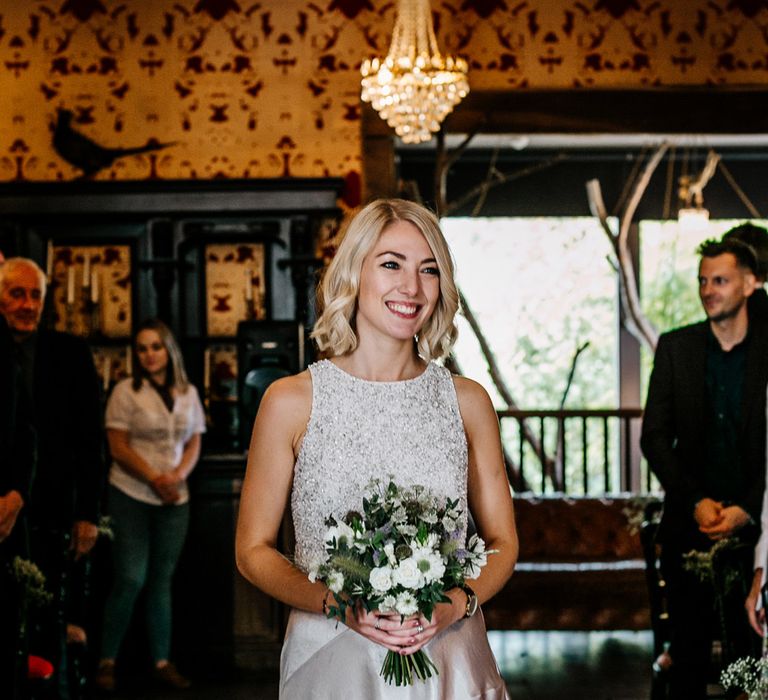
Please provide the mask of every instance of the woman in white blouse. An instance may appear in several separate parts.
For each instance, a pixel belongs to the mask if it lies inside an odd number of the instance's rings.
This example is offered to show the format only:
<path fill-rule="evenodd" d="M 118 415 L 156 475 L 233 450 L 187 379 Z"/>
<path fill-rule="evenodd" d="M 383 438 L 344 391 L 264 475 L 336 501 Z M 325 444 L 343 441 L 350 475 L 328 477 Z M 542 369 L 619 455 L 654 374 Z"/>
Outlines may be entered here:
<path fill-rule="evenodd" d="M 101 660 L 95 683 L 100 690 L 113 691 L 115 686 L 114 662 L 127 629 L 138 593 L 146 587 L 147 615 L 150 649 L 155 666 L 154 673 L 159 681 L 173 688 L 189 687 L 189 681 L 180 674 L 169 660 L 171 629 L 171 581 L 187 532 L 189 517 L 187 478 L 197 463 L 200 452 L 200 435 L 205 429 L 204 413 L 196 389 L 188 381 L 179 347 L 167 326 L 157 319 L 142 324 L 136 335 L 133 347 L 135 375 L 116 384 L 107 405 L 106 426 L 110 450 L 113 460 L 109 476 L 108 508 L 114 532 L 114 582 L 106 604 Z"/>

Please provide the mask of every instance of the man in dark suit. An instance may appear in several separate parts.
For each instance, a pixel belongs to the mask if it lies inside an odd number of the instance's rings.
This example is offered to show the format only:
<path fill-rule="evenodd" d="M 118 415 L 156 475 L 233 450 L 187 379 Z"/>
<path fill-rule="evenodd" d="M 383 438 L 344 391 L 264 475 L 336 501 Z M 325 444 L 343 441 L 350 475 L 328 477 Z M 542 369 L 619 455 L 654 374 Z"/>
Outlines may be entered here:
<path fill-rule="evenodd" d="M 0 311 L 11 333 L 15 358 L 19 368 L 21 389 L 28 401 L 37 437 L 37 465 L 35 477 L 25 509 L 30 527 L 31 557 L 41 568 L 47 580 L 47 587 L 54 597 L 36 652 L 53 661 L 57 670 L 64 671 L 65 615 L 68 571 L 72 560 L 87 554 L 96 542 L 101 495 L 105 476 L 105 467 L 99 383 L 89 348 L 85 342 L 69 334 L 39 328 L 46 288 L 45 275 L 33 261 L 22 258 L 9 258 L 0 270 Z"/>
<path fill-rule="evenodd" d="M 28 558 L 28 537 L 24 507 L 28 501 L 34 473 L 35 443 L 30 418 L 21 392 L 18 369 L 13 350 L 13 342 L 5 320 L 0 315 L 0 675 L 5 691 L 12 700 L 19 700 L 25 696 L 27 639 L 21 618 L 23 606 L 18 585 L 12 573 L 15 557 Z"/>
<path fill-rule="evenodd" d="M 677 700 L 705 699 L 713 632 L 713 612 L 717 605 L 712 588 L 683 566 L 683 555 L 692 550 L 707 552 L 717 541 L 734 536 L 752 546 L 757 538 L 765 476 L 765 401 L 768 378 L 768 325 L 748 316 L 747 301 L 755 289 L 756 258 L 752 249 L 736 240 L 710 241 L 700 246 L 699 295 L 708 320 L 661 335 L 656 351 L 641 435 L 642 450 L 665 491 L 664 510 L 658 536 L 662 547 L 661 564 L 667 585 L 671 632 L 671 697 Z M 732 654 L 749 653 L 751 642 L 741 603 L 743 596 L 737 595 L 735 611 L 725 615 Z M 751 546 L 745 546 L 737 563 L 751 580 Z"/>

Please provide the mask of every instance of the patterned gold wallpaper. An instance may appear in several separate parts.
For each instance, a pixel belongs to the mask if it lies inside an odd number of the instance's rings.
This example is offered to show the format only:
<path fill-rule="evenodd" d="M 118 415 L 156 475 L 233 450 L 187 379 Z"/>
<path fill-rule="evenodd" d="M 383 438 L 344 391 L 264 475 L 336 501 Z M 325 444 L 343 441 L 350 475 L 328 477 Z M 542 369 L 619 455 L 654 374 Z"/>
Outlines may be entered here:
<path fill-rule="evenodd" d="M 359 190 L 360 151 L 359 66 L 361 57 L 386 53 L 396 7 L 392 0 L 261 0 L 0 0 L 0 180 L 69 180 L 86 173 L 95 178 L 125 180 L 335 176 L 347 178 L 352 200 Z M 470 58 L 472 89 L 576 88 L 661 85 L 768 84 L 768 0 L 433 0 L 432 5 L 441 47 Z M 83 135 L 104 147 L 97 150 Z"/>

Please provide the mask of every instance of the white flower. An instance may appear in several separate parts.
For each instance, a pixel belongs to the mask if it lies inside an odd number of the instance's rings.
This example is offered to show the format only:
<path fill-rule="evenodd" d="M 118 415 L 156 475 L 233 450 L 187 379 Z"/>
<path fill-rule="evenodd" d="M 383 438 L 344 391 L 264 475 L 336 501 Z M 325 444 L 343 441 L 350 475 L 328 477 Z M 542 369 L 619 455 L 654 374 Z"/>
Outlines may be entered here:
<path fill-rule="evenodd" d="M 320 574 L 319 570 L 328 560 L 327 556 L 322 558 L 316 558 L 311 561 L 308 568 L 308 577 L 310 581 L 314 583 L 317 579 Z"/>
<path fill-rule="evenodd" d="M 392 541 L 388 541 L 384 546 L 383 550 L 388 560 L 389 564 L 393 567 L 397 565 L 397 560 L 395 554 L 394 548 L 394 544 Z"/>
<path fill-rule="evenodd" d="M 424 584 L 424 577 L 419 569 L 416 561 L 412 556 L 400 562 L 397 568 L 393 570 L 392 579 L 396 585 L 401 585 L 406 588 L 413 589 L 421 588 Z"/>
<path fill-rule="evenodd" d="M 470 538 L 467 547 L 468 550 L 474 553 L 485 553 L 485 543 L 483 539 L 476 534 L 473 534 Z"/>
<path fill-rule="evenodd" d="M 398 528 L 402 534 L 413 537 L 418 533 L 418 527 L 411 525 L 403 524 L 398 526 Z"/>
<path fill-rule="evenodd" d="M 392 574 L 393 570 L 388 566 L 371 569 L 369 577 L 369 582 L 376 592 L 387 592 L 392 586 Z"/>
<path fill-rule="evenodd" d="M 329 573 L 326 581 L 329 589 L 334 593 L 339 593 L 342 589 L 344 585 L 344 577 L 342 573 L 338 571 L 333 571 Z"/>
<path fill-rule="evenodd" d="M 405 508 L 400 505 L 393 510 L 391 515 L 391 519 L 393 523 L 398 524 L 407 520 L 407 514 Z"/>
<path fill-rule="evenodd" d="M 464 575 L 465 579 L 476 579 L 479 577 L 482 565 L 472 559 L 467 559 L 463 567 Z"/>
<path fill-rule="evenodd" d="M 398 595 L 395 608 L 400 615 L 407 616 L 414 614 L 418 611 L 418 604 L 416 598 L 410 592 L 406 591 Z"/>
<path fill-rule="evenodd" d="M 335 539 L 337 547 L 345 544 L 349 547 L 353 546 L 354 536 L 354 532 L 351 527 L 340 521 L 338 524 L 329 528 L 325 536 L 325 540 L 327 543 L 331 542 Z"/>
<path fill-rule="evenodd" d="M 435 551 L 439 550 L 440 546 L 440 539 L 436 533 L 430 532 L 427 537 L 425 542 L 422 547 Z"/>
<path fill-rule="evenodd" d="M 413 558 L 416 562 L 419 570 L 424 577 L 426 583 L 430 583 L 436 580 L 440 580 L 445 572 L 445 565 L 440 555 L 432 550 L 425 547 L 414 550 Z"/>
<path fill-rule="evenodd" d="M 382 600 L 378 607 L 379 612 L 384 613 L 396 612 L 396 607 L 397 601 L 395 597 L 391 595 L 387 595 Z"/>
<path fill-rule="evenodd" d="M 446 532 L 454 532 L 457 528 L 456 520 L 447 515 L 442 518 L 442 525 Z"/>
<path fill-rule="evenodd" d="M 433 524 L 437 523 L 437 513 L 432 510 L 423 512 L 420 519 L 429 524 Z"/>

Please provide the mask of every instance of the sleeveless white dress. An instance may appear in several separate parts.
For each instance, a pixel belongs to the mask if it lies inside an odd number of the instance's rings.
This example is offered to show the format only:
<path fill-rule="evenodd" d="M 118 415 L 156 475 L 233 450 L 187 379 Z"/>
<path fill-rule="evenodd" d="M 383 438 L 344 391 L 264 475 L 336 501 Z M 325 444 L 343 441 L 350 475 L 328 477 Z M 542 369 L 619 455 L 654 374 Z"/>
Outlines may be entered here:
<path fill-rule="evenodd" d="M 291 500 L 296 539 L 296 564 L 305 571 L 322 558 L 326 518 L 330 515 L 342 516 L 352 509 L 362 511 L 362 494 L 372 478 L 392 478 L 402 486 L 421 484 L 440 497 L 458 498 L 463 512 L 467 512 L 467 443 L 451 372 L 431 362 L 418 378 L 396 382 L 370 382 L 350 375 L 326 359 L 310 366 L 313 387 L 312 412 L 295 467 Z M 425 648 L 440 674 L 403 688 L 388 684 L 379 674 L 387 650 L 344 626 L 319 614 L 291 610 L 281 658 L 280 699 L 285 700 L 502 700 L 509 697 L 488 643 L 482 612 L 460 621 L 436 636 Z"/>

